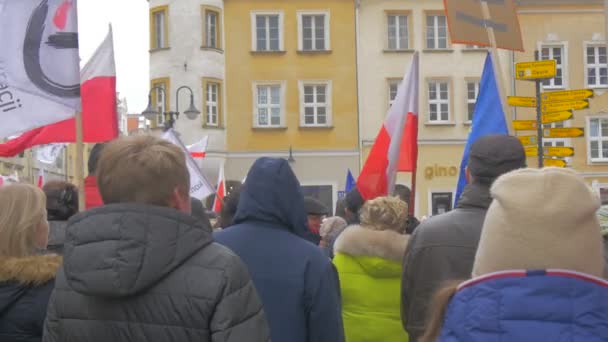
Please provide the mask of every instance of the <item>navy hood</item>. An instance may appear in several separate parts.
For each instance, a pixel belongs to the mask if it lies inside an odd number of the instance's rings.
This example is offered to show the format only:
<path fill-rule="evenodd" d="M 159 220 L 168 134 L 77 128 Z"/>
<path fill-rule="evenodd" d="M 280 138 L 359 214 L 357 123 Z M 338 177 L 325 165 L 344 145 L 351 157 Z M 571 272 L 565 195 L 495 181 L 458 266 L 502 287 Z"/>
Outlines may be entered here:
<path fill-rule="evenodd" d="M 278 158 L 272 158 L 262 157 L 255 162 L 248 173 L 244 187 L 241 191 L 238 207 L 234 220 L 235 224 L 244 223 L 250 221 L 260 221 L 276 225 L 312 242 L 314 236 L 307 229 L 307 217 L 304 206 L 304 201 L 299 182 L 293 171 L 286 160 Z"/>

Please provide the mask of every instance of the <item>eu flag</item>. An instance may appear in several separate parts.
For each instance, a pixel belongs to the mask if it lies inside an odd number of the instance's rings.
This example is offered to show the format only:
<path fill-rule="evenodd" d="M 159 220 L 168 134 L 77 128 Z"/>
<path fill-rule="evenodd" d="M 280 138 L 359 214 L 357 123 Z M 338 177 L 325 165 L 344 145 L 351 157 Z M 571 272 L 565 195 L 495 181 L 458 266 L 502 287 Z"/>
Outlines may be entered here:
<path fill-rule="evenodd" d="M 349 168 L 348 170 L 345 185 L 345 192 L 348 193 L 356 187 L 356 182 Z"/>

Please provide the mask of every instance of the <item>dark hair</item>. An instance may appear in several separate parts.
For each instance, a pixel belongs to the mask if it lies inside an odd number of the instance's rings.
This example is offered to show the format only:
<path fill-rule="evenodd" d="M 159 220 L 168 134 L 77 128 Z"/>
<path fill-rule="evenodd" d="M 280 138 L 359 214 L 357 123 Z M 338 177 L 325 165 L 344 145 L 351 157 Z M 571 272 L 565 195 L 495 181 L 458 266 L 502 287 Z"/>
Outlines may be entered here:
<path fill-rule="evenodd" d="M 396 184 L 393 191 L 393 196 L 397 196 L 398 197 L 403 201 L 408 204 L 408 209 L 410 205 L 411 191 L 409 187 L 402 184 Z"/>
<path fill-rule="evenodd" d="M 105 143 L 98 143 L 93 146 L 93 147 L 90 152 L 88 162 L 88 169 L 89 175 L 94 175 L 97 169 L 97 164 L 102 151 L 105 146 Z"/>
<path fill-rule="evenodd" d="M 192 197 L 190 198 L 191 202 L 191 216 L 192 216 L 199 220 L 203 225 L 205 229 L 207 229 L 211 230 L 211 224 L 208 216 L 204 209 L 202 201 L 199 200 L 195 198 Z"/>
<path fill-rule="evenodd" d="M 47 198 L 46 210 L 47 209 L 48 220 L 53 221 L 63 221 L 67 220 L 78 212 L 78 190 L 76 186 L 70 183 L 63 181 L 49 181 L 42 188 Z"/>
<path fill-rule="evenodd" d="M 239 201 L 241 188 L 239 187 L 234 187 L 232 190 L 224 199 L 218 222 L 218 225 L 222 228 L 226 228 L 233 225 L 233 220 L 238 208 Z"/>
<path fill-rule="evenodd" d="M 346 194 L 344 201 L 345 201 L 345 206 L 348 211 L 346 220 L 350 224 L 355 224 L 359 223 L 359 212 L 365 203 L 365 201 L 357 188 L 355 188 Z"/>
<path fill-rule="evenodd" d="M 336 205 L 335 216 L 342 217 L 340 218 L 346 219 L 346 213 L 345 211 L 346 207 L 346 203 L 344 198 L 342 198 L 337 200 Z"/>

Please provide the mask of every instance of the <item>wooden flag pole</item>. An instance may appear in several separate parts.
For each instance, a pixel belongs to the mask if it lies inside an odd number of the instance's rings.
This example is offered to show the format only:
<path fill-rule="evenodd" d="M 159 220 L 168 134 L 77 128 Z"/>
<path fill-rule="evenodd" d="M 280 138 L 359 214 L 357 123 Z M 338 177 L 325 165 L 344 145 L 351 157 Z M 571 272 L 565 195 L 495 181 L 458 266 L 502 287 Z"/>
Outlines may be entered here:
<path fill-rule="evenodd" d="M 84 154 L 83 131 L 82 118 L 82 114 L 79 110 L 75 115 L 76 131 L 76 145 L 75 168 L 75 172 L 74 172 L 77 184 L 78 190 L 79 211 L 83 212 L 86 208 L 85 209 L 84 172 L 84 160 L 83 156 Z"/>
<path fill-rule="evenodd" d="M 494 72 L 497 83 L 500 99 L 504 114 L 509 134 L 512 135 L 514 134 L 512 119 L 509 114 L 510 110 L 506 100 L 506 90 L 500 61 L 494 29 L 491 25 L 486 24 L 486 28 L 489 40 L 490 40 L 492 57 Z M 481 1 L 482 10 L 485 22 L 491 20 L 491 17 L 487 1 Z"/>

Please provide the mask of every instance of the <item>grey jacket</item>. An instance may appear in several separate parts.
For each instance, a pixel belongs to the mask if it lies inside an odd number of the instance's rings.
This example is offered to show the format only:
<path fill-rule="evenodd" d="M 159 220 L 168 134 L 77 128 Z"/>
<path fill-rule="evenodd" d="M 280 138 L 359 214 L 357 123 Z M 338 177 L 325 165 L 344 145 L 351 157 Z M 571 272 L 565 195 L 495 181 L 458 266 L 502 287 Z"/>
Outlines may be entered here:
<path fill-rule="evenodd" d="M 67 221 L 49 221 L 49 239 L 47 249 L 50 252 L 55 253 L 61 255 L 63 254 L 63 250 L 65 238 L 65 232 L 67 224 Z"/>
<path fill-rule="evenodd" d="M 471 184 L 466 187 L 459 201 L 457 208 L 451 212 L 433 217 L 420 224 L 412 236 L 405 254 L 404 263 L 401 295 L 402 299 L 401 314 L 403 325 L 410 335 L 410 341 L 415 342 L 421 337 L 425 330 L 428 308 L 436 291 L 450 281 L 470 279 L 474 260 L 479 241 L 484 218 L 491 201 L 489 187 L 478 184 Z"/>
<path fill-rule="evenodd" d="M 172 341 L 177 342 L 198 341 L 269 341 L 269 330 L 261 303 L 246 268 L 238 257 L 227 249 L 213 242 L 210 227 L 205 227 L 196 219 L 172 209 L 131 204 L 118 204 L 96 208 L 71 218 L 67 228 L 63 268 L 58 272 L 55 289 L 50 299 L 43 342 L 73 342 Z"/>

